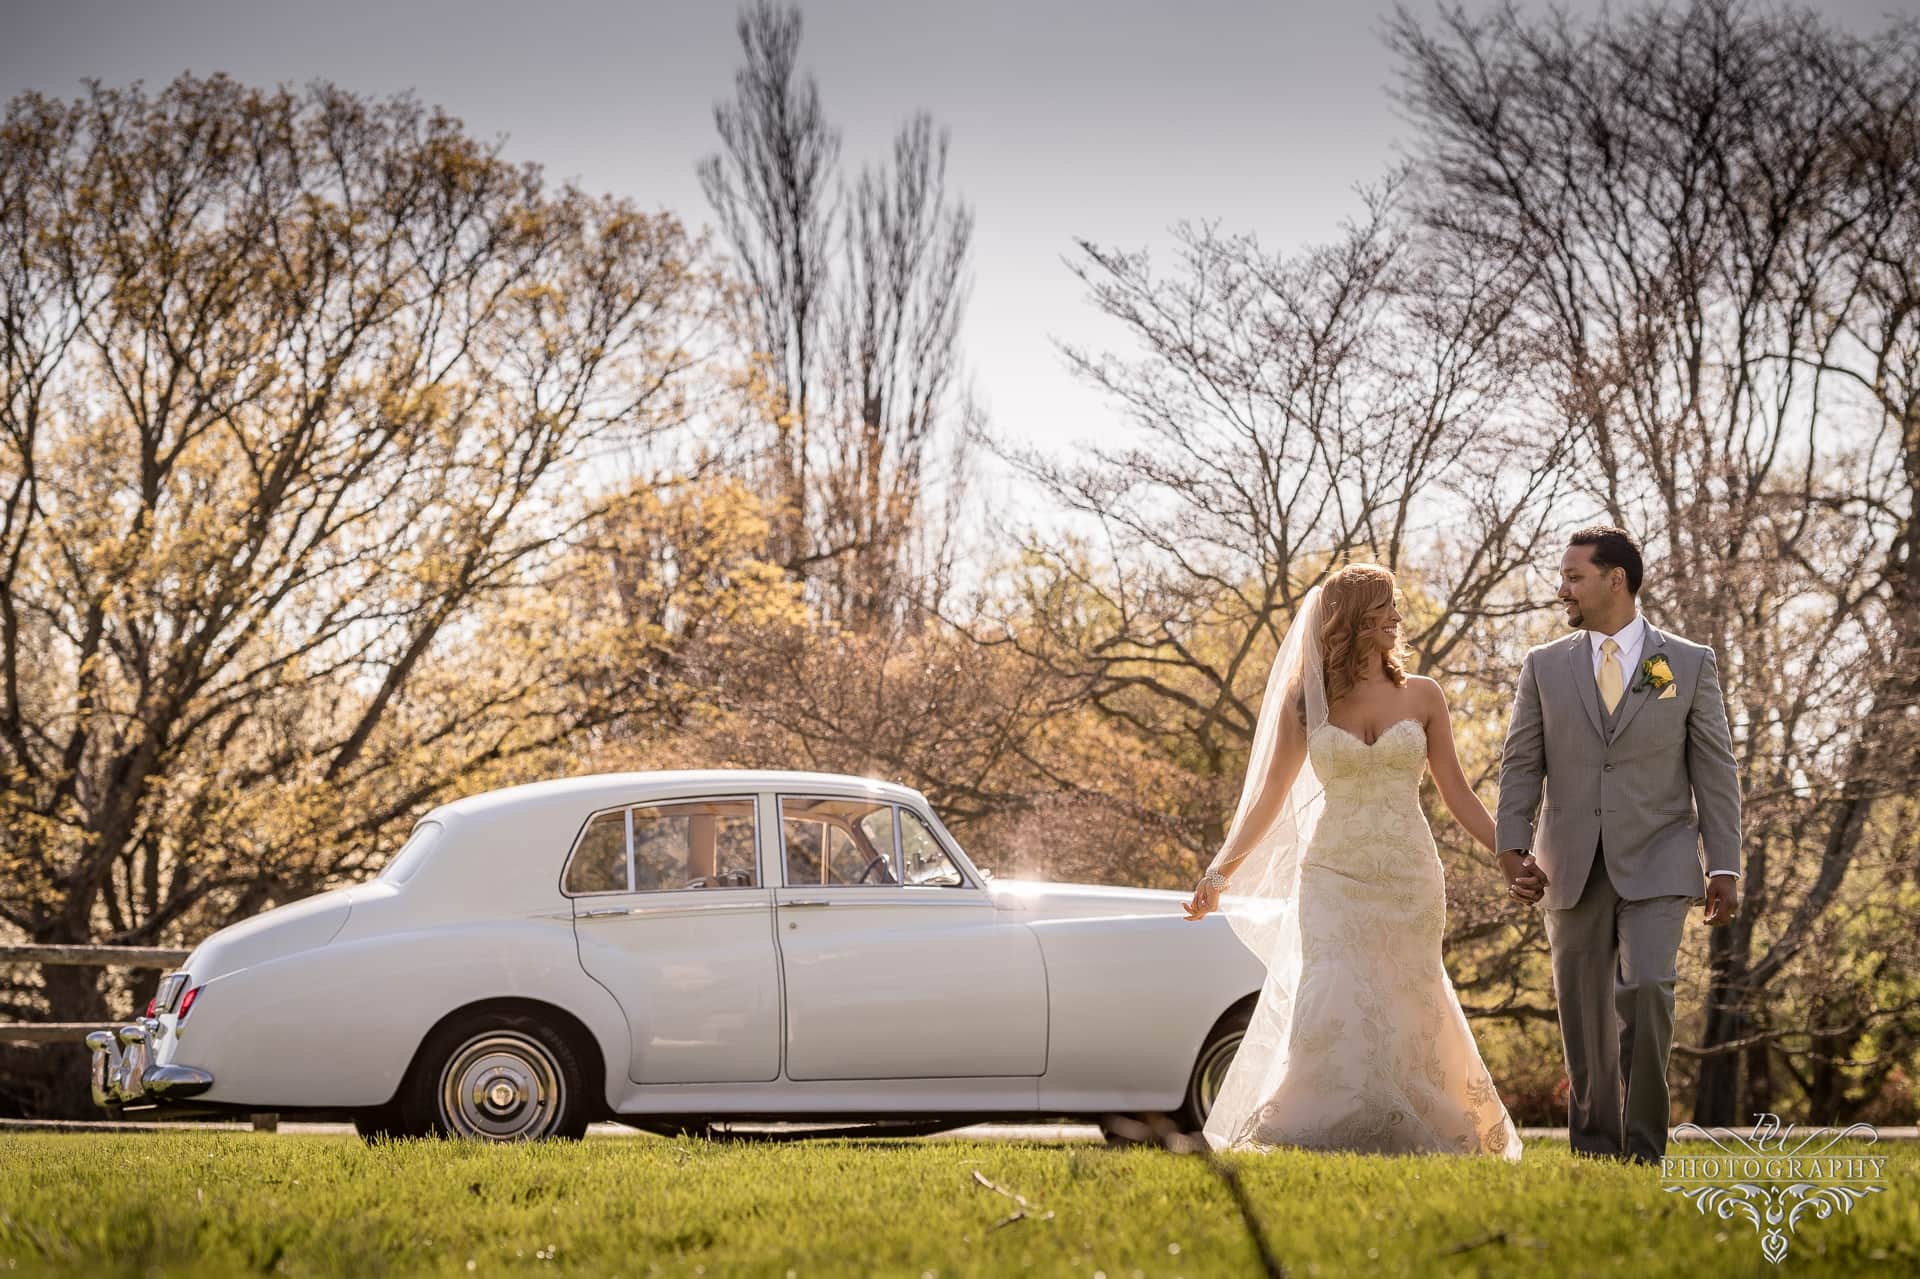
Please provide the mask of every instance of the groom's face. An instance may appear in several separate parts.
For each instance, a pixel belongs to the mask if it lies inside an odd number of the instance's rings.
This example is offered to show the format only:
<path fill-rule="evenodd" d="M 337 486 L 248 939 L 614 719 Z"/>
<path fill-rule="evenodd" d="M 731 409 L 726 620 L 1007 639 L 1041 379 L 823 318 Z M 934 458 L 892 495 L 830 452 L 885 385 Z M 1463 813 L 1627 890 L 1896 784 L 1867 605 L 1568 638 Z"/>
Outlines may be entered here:
<path fill-rule="evenodd" d="M 1589 545 L 1570 546 L 1563 557 L 1558 597 L 1565 610 L 1568 623 L 1574 627 L 1585 627 L 1589 615 L 1604 614 L 1608 611 L 1611 588 L 1609 580 L 1613 572 L 1602 572 L 1592 561 L 1592 549 Z"/>

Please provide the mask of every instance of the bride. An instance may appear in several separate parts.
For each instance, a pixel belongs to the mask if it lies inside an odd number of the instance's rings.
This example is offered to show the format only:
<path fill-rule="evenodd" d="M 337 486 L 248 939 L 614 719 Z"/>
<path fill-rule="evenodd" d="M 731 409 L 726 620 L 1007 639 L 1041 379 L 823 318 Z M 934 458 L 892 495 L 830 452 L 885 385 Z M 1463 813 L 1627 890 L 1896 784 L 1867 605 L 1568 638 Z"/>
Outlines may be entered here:
<path fill-rule="evenodd" d="M 1443 870 L 1418 800 L 1418 782 L 1429 764 L 1448 810 L 1492 853 L 1496 826 L 1461 772 L 1440 685 L 1403 671 L 1393 576 L 1376 565 L 1350 565 L 1306 595 L 1270 675 L 1240 800 L 1227 839 L 1184 909 L 1191 920 L 1221 908 L 1240 937 L 1268 964 L 1268 976 L 1249 1027 L 1206 1121 L 1205 1136 L 1214 1149 L 1286 1146 L 1384 1153 L 1447 1152 L 1520 1158 L 1521 1141 L 1486 1071 L 1441 960 L 1445 907 Z"/>

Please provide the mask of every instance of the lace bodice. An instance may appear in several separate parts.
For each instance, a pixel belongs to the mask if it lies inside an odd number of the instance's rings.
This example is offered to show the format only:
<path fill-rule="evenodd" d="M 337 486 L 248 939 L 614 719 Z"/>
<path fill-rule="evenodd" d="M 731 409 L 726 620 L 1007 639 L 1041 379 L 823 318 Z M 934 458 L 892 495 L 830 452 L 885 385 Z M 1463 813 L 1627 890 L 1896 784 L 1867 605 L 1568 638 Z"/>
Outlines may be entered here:
<path fill-rule="evenodd" d="M 1427 759 L 1424 725 L 1417 719 L 1403 719 L 1386 728 L 1371 745 L 1330 721 L 1315 731 L 1308 747 L 1312 766 L 1325 789 L 1329 804 L 1352 801 L 1391 802 L 1395 799 L 1417 801 L 1417 787 Z"/>
<path fill-rule="evenodd" d="M 1403 876 L 1410 870 L 1438 870 L 1437 852 L 1418 800 L 1418 783 L 1426 764 L 1425 728 L 1419 720 L 1404 719 L 1388 727 L 1371 745 L 1331 722 L 1316 730 L 1308 744 L 1312 765 L 1326 792 L 1325 806 L 1311 842 L 1303 852 L 1302 865 L 1326 867 L 1373 881 Z"/>

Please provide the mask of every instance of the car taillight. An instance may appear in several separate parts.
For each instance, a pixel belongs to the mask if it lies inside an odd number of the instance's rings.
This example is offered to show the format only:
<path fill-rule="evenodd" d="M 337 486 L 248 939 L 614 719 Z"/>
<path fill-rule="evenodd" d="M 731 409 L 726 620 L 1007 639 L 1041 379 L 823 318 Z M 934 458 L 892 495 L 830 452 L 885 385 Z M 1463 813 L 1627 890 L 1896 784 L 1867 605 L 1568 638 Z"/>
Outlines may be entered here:
<path fill-rule="evenodd" d="M 149 999 L 145 1009 L 145 1016 L 152 1019 L 156 1014 L 156 996 Z"/>
<path fill-rule="evenodd" d="M 202 987 L 194 987 L 188 991 L 181 1001 L 177 1016 L 177 1022 L 184 1022 L 196 1000 Z"/>

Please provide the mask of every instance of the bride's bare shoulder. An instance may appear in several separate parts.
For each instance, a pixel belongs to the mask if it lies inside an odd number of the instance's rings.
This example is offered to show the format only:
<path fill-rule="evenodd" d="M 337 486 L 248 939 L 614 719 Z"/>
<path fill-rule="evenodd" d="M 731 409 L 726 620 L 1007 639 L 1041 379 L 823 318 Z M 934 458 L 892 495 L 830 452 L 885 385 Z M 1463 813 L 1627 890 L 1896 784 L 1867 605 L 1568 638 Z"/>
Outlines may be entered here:
<path fill-rule="evenodd" d="M 1443 689 L 1439 683 L 1432 678 L 1420 675 L 1408 675 L 1406 682 L 1406 686 L 1413 696 L 1417 704 L 1429 713 L 1436 712 L 1446 714 L 1447 705 Z"/>

